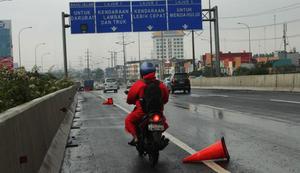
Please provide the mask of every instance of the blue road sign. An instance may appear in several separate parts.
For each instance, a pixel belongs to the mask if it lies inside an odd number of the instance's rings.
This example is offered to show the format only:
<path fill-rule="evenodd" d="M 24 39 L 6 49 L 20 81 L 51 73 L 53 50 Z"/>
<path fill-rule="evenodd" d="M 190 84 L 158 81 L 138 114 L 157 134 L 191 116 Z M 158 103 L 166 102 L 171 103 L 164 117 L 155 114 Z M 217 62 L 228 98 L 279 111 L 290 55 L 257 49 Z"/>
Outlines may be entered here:
<path fill-rule="evenodd" d="M 71 2 L 70 5 L 70 10 L 71 28 L 71 32 L 72 34 L 87 33 L 95 33 L 95 19 L 94 6 L 94 2 Z"/>
<path fill-rule="evenodd" d="M 198 29 L 202 29 L 202 15 L 201 0 L 168 0 L 168 18 L 169 30 L 187 30 Z"/>
<path fill-rule="evenodd" d="M 97 31 L 98 33 L 115 32 L 131 32 L 131 11 L 130 2 L 127 2 L 124 1 L 120 2 L 96 2 L 96 21 Z"/>
<path fill-rule="evenodd" d="M 167 22 L 166 5 L 166 1 L 164 0 L 155 0 L 153 1 L 133 1 L 132 3 L 132 7 L 133 31 L 139 32 L 140 31 L 160 31 L 167 30 Z"/>

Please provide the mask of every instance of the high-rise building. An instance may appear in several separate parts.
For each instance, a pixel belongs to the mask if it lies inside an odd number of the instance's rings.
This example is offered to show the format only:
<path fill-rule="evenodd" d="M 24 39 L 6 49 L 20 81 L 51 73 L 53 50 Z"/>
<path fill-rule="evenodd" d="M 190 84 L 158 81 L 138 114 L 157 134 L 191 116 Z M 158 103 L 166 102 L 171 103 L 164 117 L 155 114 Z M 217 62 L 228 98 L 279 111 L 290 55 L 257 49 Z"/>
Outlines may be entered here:
<path fill-rule="evenodd" d="M 12 67 L 13 69 L 13 64 L 12 47 L 12 42 L 11 25 L 11 21 L 9 20 L 0 20 L 0 69 L 2 66 L 6 66 L 11 69 Z"/>
<path fill-rule="evenodd" d="M 12 57 L 12 43 L 11 26 L 11 21 L 7 20 L 0 20 L 0 58 L 3 58 Z"/>
<path fill-rule="evenodd" d="M 174 58 L 179 59 L 184 59 L 184 42 L 183 40 L 185 35 L 183 31 L 163 31 L 161 32 L 154 32 L 152 36 L 153 40 L 153 54 L 152 54 L 154 59 L 170 59 Z"/>

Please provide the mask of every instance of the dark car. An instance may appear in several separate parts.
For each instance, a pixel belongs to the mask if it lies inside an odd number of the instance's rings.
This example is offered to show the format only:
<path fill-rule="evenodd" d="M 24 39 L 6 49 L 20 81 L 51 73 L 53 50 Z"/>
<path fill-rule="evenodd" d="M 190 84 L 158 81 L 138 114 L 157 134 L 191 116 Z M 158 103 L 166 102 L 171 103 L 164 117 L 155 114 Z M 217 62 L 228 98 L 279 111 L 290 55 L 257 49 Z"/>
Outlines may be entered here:
<path fill-rule="evenodd" d="M 172 93 L 173 93 L 178 90 L 182 90 L 182 91 L 190 93 L 191 91 L 191 87 L 189 77 L 190 76 L 186 73 L 176 73 L 171 76 L 171 89 Z"/>

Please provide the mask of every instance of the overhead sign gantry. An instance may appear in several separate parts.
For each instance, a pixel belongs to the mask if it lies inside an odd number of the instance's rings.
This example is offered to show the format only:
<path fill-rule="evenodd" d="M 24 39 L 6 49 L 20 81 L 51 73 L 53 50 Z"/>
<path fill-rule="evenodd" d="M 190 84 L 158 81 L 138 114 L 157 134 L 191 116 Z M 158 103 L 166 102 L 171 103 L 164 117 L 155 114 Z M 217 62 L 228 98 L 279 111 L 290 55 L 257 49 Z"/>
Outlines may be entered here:
<path fill-rule="evenodd" d="M 122 32 L 132 32 L 155 31 L 182 30 L 187 30 L 202 29 L 202 15 L 201 0 L 153 0 L 149 1 L 123 1 L 101 2 L 70 2 L 71 32 L 72 34 L 95 33 Z"/>

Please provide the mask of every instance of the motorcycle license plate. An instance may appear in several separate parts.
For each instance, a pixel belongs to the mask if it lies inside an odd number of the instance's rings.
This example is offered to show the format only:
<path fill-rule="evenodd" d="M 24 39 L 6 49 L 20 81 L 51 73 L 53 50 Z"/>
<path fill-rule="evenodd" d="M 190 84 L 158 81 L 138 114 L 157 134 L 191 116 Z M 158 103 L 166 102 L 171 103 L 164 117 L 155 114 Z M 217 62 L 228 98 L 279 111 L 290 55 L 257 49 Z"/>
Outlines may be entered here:
<path fill-rule="evenodd" d="M 164 130 L 164 126 L 160 124 L 149 124 L 148 126 L 148 130 L 151 131 L 163 131 Z"/>

